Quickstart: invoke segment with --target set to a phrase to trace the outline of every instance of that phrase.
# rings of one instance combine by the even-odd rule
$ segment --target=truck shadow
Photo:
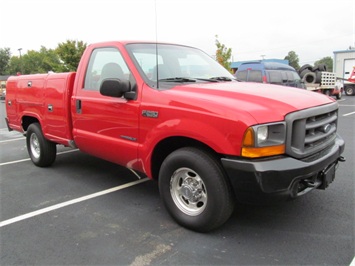
[[[317,191],[298,199],[275,204],[263,205],[250,205],[237,203],[235,210],[230,219],[220,228],[209,233],[210,236],[223,234],[234,235],[244,234],[251,231],[255,232],[296,231],[308,233],[314,230],[321,230],[319,220],[326,212],[325,197],[321,191]],[[138,178],[128,169],[78,151],[58,156],[56,161],[51,168],[51,171],[60,173],[60,178],[64,180],[68,185],[75,184],[96,192],[138,180]],[[148,181],[116,193],[112,193],[110,202],[119,202],[124,200],[127,209],[130,207],[136,210],[136,214],[141,213],[132,220],[132,225],[141,223],[149,224],[150,230],[160,233],[166,230],[183,230],[179,233],[187,232],[194,233],[177,225],[170,217],[166,211],[160,199],[158,185],[157,181]],[[102,208],[107,208],[107,213],[120,211],[117,204],[109,203]]]

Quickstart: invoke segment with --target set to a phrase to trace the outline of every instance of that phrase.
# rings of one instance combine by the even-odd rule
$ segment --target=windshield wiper
[[[236,79],[232,79],[228,77],[224,77],[222,76],[220,77],[204,78],[196,78],[196,80],[200,80],[208,82],[214,82],[227,81],[238,80]]]
[[[224,77],[220,76],[222,77],[203,78],[198,78],[180,77],[175,77],[169,78],[159,79],[159,82],[195,82],[199,81],[214,82],[226,81],[230,81],[234,80],[228,77]]]
[[[196,82],[196,79],[189,78],[183,77],[171,77],[173,78],[169,78],[159,79],[160,82]]]
[[[211,80],[224,81],[230,81],[234,80],[228,77],[222,76],[218,77],[214,77],[210,78]]]
[[[196,80],[210,82],[218,82],[218,80],[207,78],[195,78]]]

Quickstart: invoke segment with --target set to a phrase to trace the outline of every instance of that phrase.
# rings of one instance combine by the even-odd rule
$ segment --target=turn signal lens
[[[243,147],[242,150],[241,154],[243,157],[256,158],[270,156],[278,155],[286,153],[285,152],[285,146],[284,144],[282,145],[273,146],[263,147]]]
[[[252,147],[254,146],[254,132],[252,128],[250,128],[252,127],[248,128],[244,136],[243,142],[243,146]]]

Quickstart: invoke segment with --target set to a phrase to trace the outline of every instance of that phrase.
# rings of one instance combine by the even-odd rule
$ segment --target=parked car
[[[0,96],[1,101],[2,100],[5,100],[6,94],[6,89],[2,89]]]
[[[261,61],[257,62],[247,62],[240,65],[235,75],[238,80],[243,81],[249,82],[268,83],[274,84],[294,87],[301,88],[305,89],[305,86],[299,75],[296,70],[292,67],[288,65],[282,63],[272,62],[266,62]]]

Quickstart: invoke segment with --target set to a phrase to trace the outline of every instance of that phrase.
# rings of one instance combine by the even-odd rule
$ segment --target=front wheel
[[[342,97],[342,93],[340,90],[339,92],[336,96],[336,99],[340,100]]]
[[[38,166],[43,167],[50,166],[55,161],[56,157],[56,144],[44,138],[40,125],[37,123],[33,123],[28,127],[26,135],[26,139],[27,149],[30,157],[33,163]]]
[[[232,191],[223,170],[217,160],[210,153],[194,148],[182,148],[170,154],[163,162],[159,175],[159,189],[163,202],[169,213],[178,223],[187,228],[201,232],[206,232],[214,229],[220,226],[228,220],[234,209],[234,200]]]

